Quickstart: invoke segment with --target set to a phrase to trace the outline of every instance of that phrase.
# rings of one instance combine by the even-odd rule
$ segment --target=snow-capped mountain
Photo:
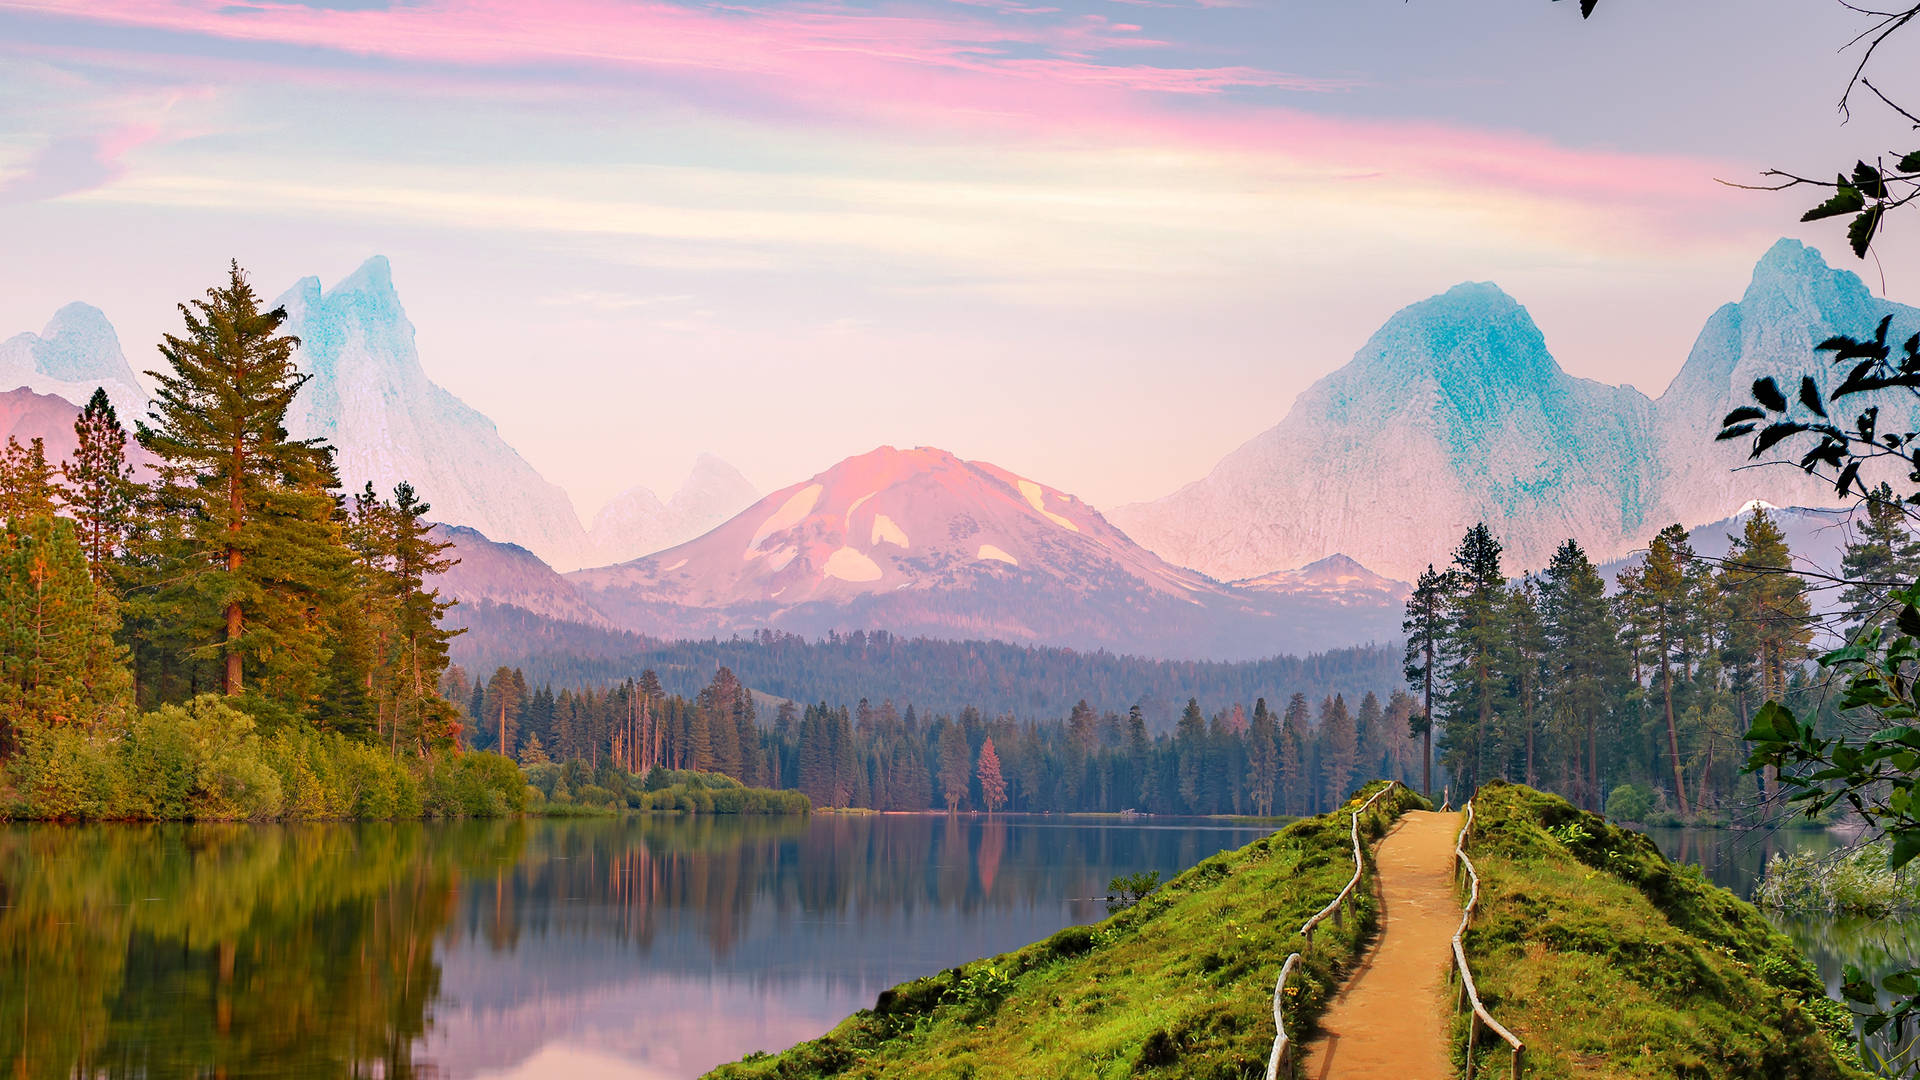
[[[883,447],[769,495],[723,525],[692,541],[632,562],[567,575],[591,605],[626,628],[653,635],[679,637],[779,628],[808,634],[868,627],[938,637],[978,637],[1051,643],[1173,657],[1254,657],[1388,638],[1398,629],[1398,605],[1386,603],[1360,613],[1317,597],[1237,589],[1170,564],[1142,549],[1081,500],[988,463],[965,461],[941,449]]]
[[[587,532],[597,564],[623,562],[686,542],[712,529],[756,501],[761,493],[731,465],[711,453],[701,453],[681,487],[664,504],[651,489],[638,485],[619,494],[597,513]]]
[[[1343,552],[1389,576],[1410,580],[1476,520],[1493,521],[1519,566],[1543,563],[1561,538],[1577,535],[1605,549],[1644,531],[1659,475],[1652,404],[1635,391],[1569,376],[1557,366],[1527,311],[1492,284],[1466,284],[1398,312],[1346,365],[1305,390],[1282,422],[1230,454],[1206,477],[1155,503],[1122,507],[1115,523],[1166,558],[1227,579],[1243,579]]]
[[[405,479],[431,504],[434,519],[474,527],[490,537],[526,547],[556,567],[571,568],[589,561],[586,535],[565,491],[545,479],[501,438],[493,422],[427,378],[416,349],[414,328],[401,307],[386,259],[377,255],[333,288],[324,290],[316,277],[303,278],[277,301],[290,315],[284,330],[302,339],[295,359],[311,377],[289,413],[288,429],[297,436],[321,438],[334,445],[343,485],[353,491],[370,481],[383,493]]]
[[[105,389],[122,424],[132,431],[134,421],[146,415],[147,394],[127,362],[113,327],[100,310],[84,303],[70,303],[59,309],[39,334],[21,333],[0,342],[0,390],[24,387],[41,394],[55,394],[78,406],[84,406],[96,388]]]
[[[1490,283],[1462,285],[1400,311],[1344,366],[1303,392],[1281,423],[1226,456],[1209,475],[1156,502],[1120,507],[1112,520],[1142,544],[1174,562],[1227,579],[1243,579],[1344,551],[1389,577],[1412,579],[1428,562],[1443,562],[1465,528],[1484,519],[1504,541],[1511,570],[1540,568],[1563,538],[1576,537],[1598,560],[1620,556],[1675,520],[1690,526],[1723,519],[1754,498],[1780,505],[1830,505],[1828,491],[1787,466],[1734,471],[1747,460],[1743,446],[1713,442],[1722,415],[1748,400],[1754,378],[1816,373],[1825,385],[1832,371],[1813,346],[1835,333],[1870,334],[1882,315],[1894,314],[1897,336],[1920,330],[1920,311],[1873,298],[1855,274],[1829,268],[1813,249],[1783,239],[1759,263],[1745,297],[1713,314],[1681,371],[1657,403],[1634,390],[1570,376],[1560,369],[1526,310]]]
[[[1409,583],[1388,578],[1375,573],[1348,556],[1337,553],[1295,569],[1279,571],[1233,582],[1235,588],[1288,595],[1298,598],[1314,597],[1342,607],[1402,606],[1412,590]]]

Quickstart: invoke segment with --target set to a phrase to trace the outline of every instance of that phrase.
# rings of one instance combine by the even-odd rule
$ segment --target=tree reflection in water
[[[460,1075],[519,1063],[536,1049],[572,1038],[567,1002],[611,995],[617,1016],[663,994],[745,980],[754,988],[747,1007],[780,1013],[813,1035],[885,985],[1100,917],[1099,886],[1115,873],[1157,869],[1167,876],[1263,830],[1190,824],[975,817],[818,815],[808,818],[667,817],[438,824],[0,827],[0,1066],[15,1077]],[[679,1063],[673,1074],[737,1056],[787,1029],[751,1018],[707,1016],[693,1023],[640,1025],[650,1042],[636,1052]],[[496,1034],[508,1016],[545,1009],[524,1046]]]

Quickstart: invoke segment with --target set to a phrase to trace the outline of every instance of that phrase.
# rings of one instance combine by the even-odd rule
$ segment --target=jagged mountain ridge
[[[116,332],[102,311],[87,304],[75,302],[61,307],[38,334],[26,331],[0,342],[0,389],[26,388],[40,394],[56,395],[78,406],[84,406],[97,387],[105,390],[122,424],[131,430],[135,420],[145,415],[148,395],[124,357]]]
[[[1129,535],[1171,561],[1226,579],[1245,579],[1342,551],[1391,578],[1412,579],[1428,563],[1443,563],[1464,529],[1485,519],[1507,545],[1510,570],[1539,568],[1563,538],[1576,537],[1600,560],[1619,556],[1671,521],[1694,525],[1724,519],[1755,498],[1782,505],[1831,503],[1831,495],[1790,467],[1734,471],[1746,459],[1740,446],[1712,442],[1721,415],[1746,400],[1754,377],[1829,372],[1813,346],[1834,333],[1870,334],[1882,315],[1893,314],[1900,335],[1920,327],[1920,311],[1873,298],[1854,273],[1829,268],[1816,251],[1783,239],[1763,257],[1742,300],[1716,311],[1667,391],[1656,402],[1635,390],[1571,376],[1560,369],[1526,310],[1492,284],[1466,284],[1397,312],[1346,365],[1303,391],[1282,422],[1230,453],[1205,477],[1155,502],[1120,507],[1112,517]]]
[[[695,541],[631,562],[567,575],[592,606],[628,629],[656,636],[722,635],[771,628],[806,634],[869,628],[946,638],[981,637],[1186,658],[1246,658],[1389,638],[1398,629],[1398,606],[1384,603],[1356,611],[1317,598],[1238,589],[1167,563],[1136,545],[1087,503],[988,463],[967,461],[939,449],[883,447],[777,492]]]
[[[523,545],[553,564],[570,568],[589,561],[586,534],[566,493],[543,477],[501,438],[493,422],[429,379],[417,355],[414,328],[400,304],[387,259],[376,255],[330,290],[314,277],[303,278],[276,301],[289,312],[284,330],[302,339],[295,360],[311,377],[288,414],[288,430],[297,436],[322,439],[333,445],[343,485],[352,491],[369,482],[384,493],[403,480],[411,483],[432,506],[435,519],[476,527],[492,538]]]

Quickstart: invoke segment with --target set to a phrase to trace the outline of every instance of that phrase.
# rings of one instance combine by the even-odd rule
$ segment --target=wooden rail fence
[[[1350,820],[1350,830],[1354,871],[1348,883],[1334,899],[1304,923],[1300,932],[1305,939],[1307,952],[1312,950],[1314,931],[1321,922],[1331,916],[1336,926],[1341,926],[1346,906],[1357,889],[1364,871],[1363,851],[1358,831],[1358,822],[1379,798],[1399,786],[1398,780],[1390,782],[1354,811]],[[1291,1075],[1292,1043],[1285,1026],[1283,1007],[1286,984],[1296,965],[1302,959],[1302,953],[1294,952],[1286,958],[1275,985],[1272,1006],[1277,1035],[1271,1052],[1266,1074],[1267,1080],[1276,1080]]]
[[[1465,1051],[1465,1080],[1472,1080],[1475,1066],[1474,1050],[1482,1026],[1504,1040],[1512,1049],[1511,1080],[1519,1080],[1523,1076],[1525,1043],[1490,1015],[1481,1002],[1465,955],[1462,938],[1476,909],[1479,889],[1477,873],[1465,851],[1468,835],[1474,820],[1473,802],[1470,798],[1464,807],[1465,819],[1456,841],[1455,854],[1455,872],[1457,881],[1464,873],[1469,893],[1460,924],[1451,942],[1453,969],[1450,974],[1458,978],[1460,989],[1455,1011],[1471,1007]]]

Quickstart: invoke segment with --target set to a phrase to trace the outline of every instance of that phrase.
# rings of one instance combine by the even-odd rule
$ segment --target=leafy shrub
[[[1654,799],[1651,790],[1644,785],[1630,783],[1617,786],[1608,796],[1605,807],[1605,817],[1618,822],[1644,822],[1654,809]]]
[[[81,731],[57,726],[30,734],[10,768],[11,780],[22,798],[26,816],[56,820],[88,820],[110,815],[121,785],[116,761]]]
[[[1762,906],[1793,913],[1862,914],[1876,917],[1903,916],[1920,910],[1920,864],[1911,864],[1897,871],[1890,868],[1888,846],[1883,842],[1861,846],[1832,856],[1804,852],[1772,857],[1755,892],[1755,901]]]

